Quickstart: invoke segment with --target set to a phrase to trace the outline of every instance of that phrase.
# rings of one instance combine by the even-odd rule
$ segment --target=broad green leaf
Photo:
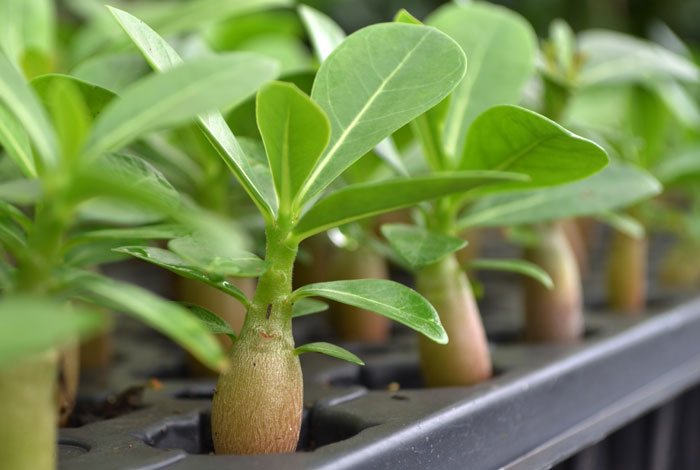
[[[335,49],[342,43],[346,36],[342,28],[329,17],[316,9],[301,4],[298,8],[299,15],[305,26],[314,50],[319,61],[323,62],[331,53]]]
[[[175,253],[164,249],[146,246],[124,246],[115,249],[114,251],[130,255],[158,266],[162,267],[183,277],[202,282],[230,295],[238,300],[242,303],[247,306],[249,301],[244,293],[232,283],[225,278],[217,274],[207,272],[194,265]]]
[[[77,81],[71,77],[58,75],[46,75],[32,81],[32,85],[50,116],[59,141],[61,157],[68,161],[75,161],[79,154],[91,127],[92,119],[87,103],[82,94]],[[112,94],[105,91],[111,100]]]
[[[469,261],[467,265],[468,269],[481,270],[491,270],[511,272],[521,274],[533,278],[549,289],[552,289],[554,285],[553,281],[547,272],[537,265],[528,261],[519,259],[482,259],[478,258]]]
[[[217,315],[204,307],[189,303],[183,303],[184,306],[199,320],[209,333],[216,334],[225,334],[233,341],[235,341],[237,336],[236,333],[227,322]]]
[[[37,172],[31,145],[29,139],[21,124],[13,114],[0,102],[0,145],[19,168],[26,177],[37,177]]]
[[[256,105],[256,116],[258,125],[264,144],[279,202],[280,213],[288,213],[291,203],[328,143],[330,135],[330,125],[323,111],[306,95],[294,85],[281,82],[273,82],[264,86],[258,91]]]
[[[104,109],[116,96],[114,92],[89,81],[65,74],[52,73],[40,76],[35,78],[31,81],[31,85],[39,97],[45,104],[49,103],[49,96],[51,88],[64,83],[75,87],[83,98],[92,119],[96,118]]]
[[[156,222],[162,219],[164,215],[169,215],[182,205],[179,194],[157,169],[144,160],[134,155],[121,153],[107,155],[97,159],[89,165],[85,166],[76,176],[74,185],[70,189],[76,200],[86,200],[79,208],[81,217],[89,220],[137,225]],[[119,194],[112,195],[113,190]]]
[[[263,188],[270,186],[269,175],[254,170],[252,161],[248,158],[232,133],[222,115],[216,111],[198,116],[198,120],[203,131],[212,145],[219,153],[253,201],[267,218],[271,218],[275,209],[273,201],[266,197]],[[111,12],[154,70],[162,72],[182,63],[182,59],[169,44],[146,24],[127,13],[110,7]],[[266,66],[265,70],[259,70],[255,73],[247,73],[248,79],[257,78],[258,82],[255,88],[267,81],[273,79],[276,74],[276,68],[271,62],[265,62]]]
[[[111,228],[90,230],[78,233],[73,238],[77,238],[83,240],[137,240],[159,240],[169,239],[184,236],[191,231],[179,224],[164,223],[162,224],[148,225],[137,227],[127,227]]]
[[[19,121],[37,150],[39,156],[46,166],[53,167],[58,162],[58,158],[56,137],[45,113],[32,91],[18,70],[8,61],[6,57],[0,54],[0,103],[4,103],[7,111]]]
[[[533,224],[551,220],[592,215],[624,207],[658,194],[661,190],[661,185],[655,178],[645,171],[634,166],[621,164],[612,164],[600,172],[582,180],[567,184],[534,190],[516,191],[503,194],[487,195],[474,204],[459,222],[460,229],[472,226],[506,226],[522,224]]]
[[[525,85],[535,72],[535,61],[537,50],[537,41],[534,31],[527,21],[516,13],[503,7],[480,2],[467,5],[445,5],[429,17],[426,22],[452,37],[461,46],[468,58],[468,68],[466,76],[452,94],[443,131],[443,146],[447,156],[459,161],[470,125],[483,111],[497,104],[514,104],[519,101]]]
[[[18,66],[25,65],[29,55],[39,55],[47,62],[51,60],[54,53],[54,47],[56,28],[56,20],[57,16],[53,0],[3,0],[0,4],[0,51],[4,50],[5,55]]]
[[[595,143],[576,135],[552,121],[534,112],[516,106],[505,105],[494,107],[480,115],[473,123],[469,132],[461,165],[462,170],[493,170],[523,173],[530,177],[529,182],[500,185],[497,189],[520,187],[546,186],[580,179],[594,173],[604,167],[609,162],[605,151]]]
[[[395,251],[411,268],[415,270],[437,262],[445,256],[459,250],[468,244],[461,238],[454,237],[431,231],[426,228],[403,224],[386,224],[381,227],[381,232]]]
[[[652,83],[659,80],[672,79],[689,82],[697,82],[700,78],[700,72],[697,66],[688,59],[664,48],[656,44],[621,33],[601,30],[590,30],[579,34],[579,49],[586,58],[579,76],[579,85],[586,86],[615,83],[645,82]]]
[[[78,292],[84,299],[133,316],[143,321],[168,336],[186,349],[206,365],[217,370],[222,370],[227,366],[226,358],[219,344],[194,315],[185,308],[175,303],[164,300],[149,291],[130,284],[85,272],[76,272],[71,283]]]
[[[116,93],[120,93],[132,83],[136,81],[147,73],[149,69],[140,56],[134,53],[111,53],[90,58],[80,63],[71,71],[71,75],[79,79],[96,85]]]
[[[467,62],[459,46],[447,36],[432,28],[421,26],[394,23],[369,26],[351,35],[336,48],[321,65],[315,80],[311,96],[327,114],[331,122],[331,137],[329,145],[304,184],[296,202],[300,206],[322,191],[346,169],[390,134],[438,103],[451,92],[463,77]]]
[[[669,156],[660,161],[654,173],[663,184],[673,184],[688,179],[691,184],[697,182],[697,179],[700,175],[700,146],[696,146],[684,150],[677,154]]]
[[[437,343],[446,344],[448,340],[447,335],[441,324],[437,313],[430,303],[418,293],[403,285],[393,281],[378,279],[364,279],[316,283],[307,285],[295,291],[292,296],[296,298],[314,296],[322,297],[375,312],[407,326],[423,334]]]
[[[314,299],[307,298],[303,298],[296,301],[293,306],[292,314],[292,318],[294,318],[313,314],[325,311],[329,308],[328,304]]]
[[[602,222],[611,226],[616,230],[636,239],[644,238],[646,231],[643,225],[636,219],[626,214],[613,212],[604,212],[595,216],[595,218]]]
[[[84,338],[104,327],[103,316],[86,309],[79,309],[47,299],[32,297],[21,297],[6,297],[0,300],[0,369],[12,365],[27,355],[40,353],[51,348],[69,344],[80,338]]]
[[[410,178],[400,178],[369,183],[351,185],[333,193],[316,203],[300,220],[293,231],[293,236],[300,240],[325,230],[357,220],[393,210],[411,206],[420,202],[460,192],[465,192],[480,186],[508,181],[523,181],[522,177],[511,173],[484,171],[472,171],[470,172],[457,172]]]
[[[92,156],[100,155],[124,145],[147,132],[185,122],[205,112],[234,105],[250,95],[259,85],[261,76],[268,76],[273,67],[268,60],[248,53],[237,53],[203,58],[195,62],[181,64],[164,73],[147,76],[126,89],[118,99],[109,104],[96,121],[85,152]]]
[[[42,190],[40,181],[35,179],[21,179],[17,180],[13,180],[0,182],[0,200],[23,206],[33,205],[42,196]]]
[[[294,349],[294,353],[298,355],[309,352],[314,352],[323,354],[362,366],[364,363],[359,357],[347,350],[339,346],[324,342],[316,342],[314,343],[309,343],[298,347]]]
[[[257,277],[263,273],[265,266],[265,262],[255,255],[246,251],[241,247],[233,247],[225,253],[218,253],[211,250],[206,241],[195,236],[186,236],[171,240],[168,244],[169,249],[176,253],[186,260],[208,273],[224,277]]]

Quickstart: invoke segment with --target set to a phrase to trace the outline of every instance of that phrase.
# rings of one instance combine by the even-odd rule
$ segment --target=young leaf
[[[13,114],[0,102],[0,145],[19,168],[26,177],[37,177],[37,172],[30,142],[28,137],[21,124]]]
[[[68,344],[80,337],[84,338],[90,334],[95,332],[104,326],[103,317],[87,309],[78,309],[46,299],[23,297],[5,297],[0,302],[0,369],[14,364],[23,357],[32,354],[42,352],[51,348]]]
[[[58,84],[68,84],[77,89],[83,99],[92,119],[96,118],[112,100],[116,97],[115,93],[98,85],[73,76],[55,73],[51,73],[37,77],[31,81],[31,85],[41,100],[45,103],[49,103],[50,90]]]
[[[18,180],[13,180],[0,182],[0,200],[1,200],[22,206],[25,205],[35,204],[42,194],[42,188],[39,180],[33,179],[20,179]]]
[[[260,75],[266,76],[271,66],[267,59],[247,53],[238,53],[207,57],[194,62],[182,64],[163,74],[150,75],[127,88],[118,99],[109,104],[97,120],[85,152],[92,156],[100,155],[117,148],[152,130],[183,123],[199,114],[238,103],[251,94],[260,84]]]
[[[272,82],[259,90],[257,95],[256,110],[257,123],[264,143],[278,198],[280,213],[288,212],[294,198],[328,143],[330,136],[330,124],[323,111],[306,95],[294,85],[281,82]]]
[[[444,125],[443,144],[446,154],[458,161],[464,147],[467,131],[476,117],[489,108],[498,104],[516,104],[520,99],[524,86],[534,73],[537,48],[537,40],[533,29],[524,18],[508,9],[486,3],[471,3],[467,5],[445,5],[429,17],[426,23],[444,32],[456,41],[468,55],[468,70],[466,76],[452,94]]]
[[[545,186],[580,179],[601,169],[609,162],[604,150],[595,143],[574,134],[552,121],[534,112],[516,106],[504,105],[494,107],[481,114],[473,123],[469,132],[461,165],[462,170],[496,170],[523,173],[531,177],[527,183],[510,183],[487,189],[511,189],[515,187]]]
[[[309,343],[298,347],[294,349],[294,354],[299,355],[308,352],[314,352],[323,354],[349,362],[361,366],[365,363],[358,357],[349,351],[339,346],[324,342],[316,342],[314,343]]]
[[[164,268],[181,276],[190,279],[202,282],[230,295],[240,301],[243,305],[247,306],[250,303],[245,294],[240,289],[223,277],[216,274],[206,272],[198,267],[190,263],[175,253],[160,248],[145,246],[125,246],[114,249],[114,251],[127,254]]]
[[[198,120],[203,131],[212,145],[221,156],[254,202],[264,215],[269,219],[274,213],[274,206],[273,201],[265,197],[264,188],[271,185],[266,174],[255,171],[253,163],[246,155],[229,128],[222,115],[218,112],[199,115]],[[108,7],[120,25],[135,44],[154,70],[162,72],[182,63],[182,59],[169,44],[146,24],[125,12],[114,8]],[[256,87],[276,77],[277,68],[273,62],[258,62],[255,73],[247,73],[248,80],[258,79]]]
[[[195,236],[186,236],[171,240],[168,244],[169,248],[186,260],[208,273],[222,277],[259,277],[265,269],[265,262],[255,255],[244,250],[233,246],[225,253],[219,253],[211,249],[206,241]]]
[[[480,186],[508,181],[523,181],[520,175],[501,172],[475,171],[432,175],[407,179],[403,178],[348,186],[331,194],[318,202],[303,216],[293,231],[293,235],[300,240],[325,230],[357,220],[393,210],[414,205],[422,201],[433,199],[454,193],[467,191]]]
[[[225,334],[233,341],[235,341],[237,336],[236,333],[227,322],[217,315],[204,307],[189,303],[182,303],[193,315],[199,319],[199,320],[209,333],[216,334]]]
[[[294,298],[313,296],[319,296],[378,313],[407,326],[423,334],[437,343],[446,344],[448,340],[447,335],[440,321],[437,313],[430,303],[418,293],[403,285],[393,281],[378,279],[365,279],[359,280],[334,281],[310,284],[296,290],[293,294]]]
[[[329,17],[317,10],[306,5],[300,5],[298,8],[299,15],[306,28],[314,50],[319,61],[323,62],[338,46],[344,40],[346,36],[343,30]]]
[[[293,306],[292,314],[292,318],[294,318],[313,314],[325,311],[330,307],[326,303],[313,299],[307,298],[303,298],[296,301]]]
[[[395,251],[411,268],[415,270],[436,262],[445,256],[466,246],[467,242],[462,239],[430,231],[422,227],[400,224],[386,224],[381,227],[381,232]]]
[[[477,270],[491,270],[511,272],[521,274],[533,278],[549,289],[552,289],[554,285],[553,281],[547,272],[537,265],[528,261],[519,259],[473,259],[468,262],[467,268]]]
[[[523,224],[531,224],[563,218],[591,215],[624,207],[657,194],[661,191],[661,186],[657,180],[648,173],[631,165],[612,164],[600,172],[585,179],[568,184],[534,190],[518,191],[482,197],[458,222],[461,229],[471,226],[505,226]]]
[[[0,104],[4,103],[7,111],[19,121],[34,145],[38,152],[38,156],[42,159],[45,165],[50,167],[55,165],[58,161],[58,157],[56,137],[43,109],[20,73],[7,59],[4,55],[0,54]]]
[[[163,300],[151,292],[133,285],[85,272],[72,271],[68,277],[69,283],[84,299],[134,316],[165,334],[177,342],[208,366],[217,370],[223,370],[226,365],[226,358],[219,344],[187,309],[175,303]]]
[[[466,61],[463,53],[457,44],[445,35],[434,29],[421,26],[394,23],[369,26],[351,35],[322,63],[315,80],[311,96],[327,114],[331,122],[331,138],[328,147],[305,182],[296,201],[298,207],[308,201],[325,188],[346,169],[375,146],[384,138],[432,107],[446,97],[462,78],[466,68]]]

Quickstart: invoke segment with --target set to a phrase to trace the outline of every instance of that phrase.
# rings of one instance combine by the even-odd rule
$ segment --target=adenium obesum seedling
[[[65,75],[38,76],[29,85],[16,67],[0,53],[0,142],[6,155],[19,169],[23,177],[0,183],[0,242],[3,252],[0,281],[3,295],[0,305],[0,413],[4,423],[0,430],[0,461],[9,468],[54,469],[56,408],[53,393],[56,377],[56,349],[102,326],[102,315],[88,307],[72,308],[69,302],[75,300],[108,307],[135,316],[173,338],[212,368],[224,369],[227,358],[205,327],[185,308],[161,299],[144,289],[95,274],[88,269],[104,260],[105,242],[123,244],[129,241],[162,237],[164,232],[175,234],[179,230],[165,225],[133,228],[94,228],[79,224],[99,206],[103,212],[120,204],[132,216],[138,212],[151,212],[147,219],[171,217],[185,227],[208,227],[214,241],[237,235],[215,219],[180,199],[178,194],[149,163],[121,149],[149,131],[186,123],[200,113],[239,102],[276,74],[274,62],[249,54],[209,58],[186,64],[163,74],[152,74],[124,89],[119,97],[102,88]],[[255,72],[247,81],[240,77]]]
[[[528,182],[511,182],[481,188],[459,196],[445,197],[421,208],[421,217],[415,225],[397,224],[383,226],[383,233],[396,252],[416,273],[417,288],[436,308],[451,341],[445,346],[419,340],[423,376],[430,386],[471,384],[491,377],[492,369],[485,333],[470,284],[454,254],[466,244],[458,235],[463,231],[458,221],[465,211],[486,195],[560,184],[579,179],[598,171],[608,163],[605,152],[592,142],[575,135],[539,114],[516,106],[497,104],[517,101],[525,84],[534,72],[535,37],[531,29],[523,19],[508,10],[483,4],[446,5],[429,17],[427,22],[453,37],[467,53],[477,51],[462,82],[442,104],[415,119],[412,125],[430,171],[436,174],[473,170],[515,171],[529,176]],[[542,282],[550,282],[546,274],[532,264],[517,260],[472,260],[471,267],[512,270],[536,277]],[[403,13],[397,17],[397,21],[416,22],[410,15]],[[489,74],[488,70],[498,70],[498,82]],[[481,41],[486,33],[492,41]]]
[[[316,283],[292,290],[292,269],[301,240],[346,223],[484,185],[524,179],[509,172],[464,171],[351,185],[323,196],[323,192],[340,174],[387,136],[441,101],[461,80],[465,71],[464,53],[452,39],[432,28],[402,24],[379,24],[362,29],[344,40],[319,68],[310,98],[289,83],[273,82],[260,89],[256,98],[257,123],[268,156],[269,174],[251,174],[249,162],[219,114],[200,116],[201,127],[258,207],[266,224],[266,248],[264,261],[234,248],[207,256],[207,249],[193,237],[171,240],[168,251],[145,247],[126,247],[122,250],[188,276],[193,270],[182,268],[179,259],[186,258],[203,272],[216,272],[217,266],[245,264],[238,274],[259,276],[256,291],[251,300],[230,289],[248,308],[244,326],[230,351],[231,368],[219,378],[213,403],[212,421],[215,450],[222,453],[253,453],[290,451],[296,448],[301,420],[303,390],[298,355],[313,350],[358,363],[359,359],[341,348],[322,342],[295,347],[290,326],[296,311],[309,311],[298,307],[306,297],[320,297],[372,310],[423,333],[430,340],[445,344],[447,337],[434,309],[422,296],[402,285],[388,280],[356,280]],[[164,71],[181,62],[174,50],[152,30],[129,14],[113,9],[113,14],[152,66]],[[202,313],[219,331],[226,327],[212,314]]]

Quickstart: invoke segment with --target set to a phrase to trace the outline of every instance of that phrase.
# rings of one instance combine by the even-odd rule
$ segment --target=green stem
[[[0,415],[2,422],[0,429],[0,460],[2,468],[13,469],[54,470],[56,463],[56,404],[54,395],[56,375],[56,352],[51,352],[18,361],[15,365],[0,370]]]
[[[248,454],[290,452],[296,448],[301,424],[303,389],[301,370],[298,358],[294,353],[294,344],[291,327],[292,304],[290,300],[292,289],[292,270],[298,247],[289,242],[289,230],[282,224],[267,229],[267,241],[266,258],[268,268],[260,278],[240,335],[230,351],[231,368],[220,376],[212,407],[212,428],[216,453]]]

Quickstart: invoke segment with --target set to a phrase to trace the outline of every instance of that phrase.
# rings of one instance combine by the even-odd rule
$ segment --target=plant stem
[[[26,358],[9,367],[0,370],[0,415],[2,422],[0,429],[0,460],[2,468],[13,469],[54,470],[56,463],[56,406],[54,393],[56,376],[56,355],[54,351]]]
[[[339,338],[345,341],[359,341],[379,343],[385,342],[389,339],[391,328],[391,321],[387,318],[365,309],[360,308],[341,303],[333,302],[332,307],[333,313],[331,319],[335,331]],[[388,268],[384,258],[366,244],[361,244],[359,248],[353,251],[344,249],[339,250],[334,261],[333,280],[359,279],[388,279]]]
[[[619,313],[632,316],[637,316],[645,310],[647,290],[646,280],[648,243],[646,237],[634,238],[619,231],[614,231],[608,267],[608,296],[610,307]]]
[[[540,342],[574,342],[582,336],[584,326],[581,283],[578,262],[567,238],[563,221],[537,225],[538,234],[535,245],[526,248],[525,257],[529,261],[538,265],[550,275],[554,284],[553,288],[549,289],[536,280],[526,277],[524,281],[525,293],[525,336],[529,341]]]
[[[449,255],[440,261],[419,271],[416,278],[417,289],[436,309],[449,338],[449,344],[441,345],[419,335],[419,347],[424,378],[427,386],[448,386],[473,384],[490,378],[492,374],[492,365],[485,332],[470,284],[465,273],[461,270],[455,256]]]
[[[292,289],[292,270],[298,247],[288,243],[288,230],[281,224],[267,229],[266,261],[269,267],[261,276],[240,335],[230,351],[231,367],[220,376],[213,402],[212,417],[212,429],[216,453],[249,454],[291,452],[296,448],[301,425],[303,386],[299,358],[295,355],[291,326],[292,305],[289,299]]]

